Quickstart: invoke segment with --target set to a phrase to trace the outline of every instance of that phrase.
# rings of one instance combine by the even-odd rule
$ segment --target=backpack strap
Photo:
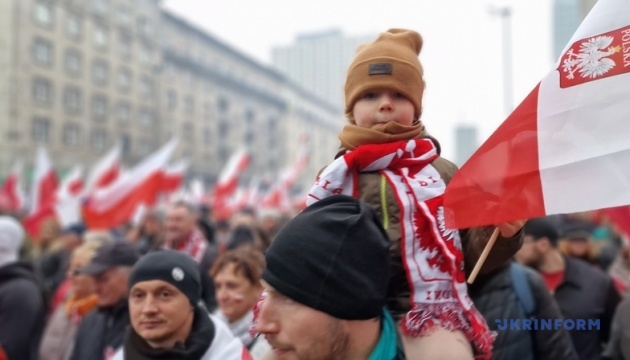
[[[522,265],[512,262],[510,266],[510,274],[513,288],[517,298],[522,307],[525,312],[525,315],[529,318],[534,315],[535,307],[535,303],[527,277],[526,270]]]

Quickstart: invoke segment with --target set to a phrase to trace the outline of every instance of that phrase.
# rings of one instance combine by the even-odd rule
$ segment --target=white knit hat
[[[0,216],[0,266],[13,262],[18,261],[18,255],[24,240],[24,231],[22,225],[14,218],[7,216]]]

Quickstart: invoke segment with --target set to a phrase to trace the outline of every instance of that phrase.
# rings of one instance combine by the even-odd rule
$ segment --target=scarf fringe
[[[413,307],[406,315],[401,325],[403,334],[414,337],[421,337],[430,335],[439,328],[442,328],[449,331],[462,331],[473,347],[476,359],[485,360],[491,359],[492,355],[492,345],[497,335],[496,332],[490,331],[485,322],[478,322],[477,319],[469,319],[475,316],[464,309],[459,303],[427,304],[422,304],[416,303]]]

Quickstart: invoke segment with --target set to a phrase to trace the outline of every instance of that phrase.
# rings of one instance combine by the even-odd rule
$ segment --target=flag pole
[[[484,249],[476,263],[467,281],[471,285],[475,280],[488,255],[499,235],[499,229],[500,228],[496,227]]]

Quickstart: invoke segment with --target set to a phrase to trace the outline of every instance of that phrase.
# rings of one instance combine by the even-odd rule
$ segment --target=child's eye
[[[370,99],[375,98],[379,95],[377,93],[373,92],[368,92],[363,95],[363,98]]]
[[[400,93],[396,92],[398,93],[395,93],[395,97],[398,98],[406,98],[406,96],[404,94]]]

